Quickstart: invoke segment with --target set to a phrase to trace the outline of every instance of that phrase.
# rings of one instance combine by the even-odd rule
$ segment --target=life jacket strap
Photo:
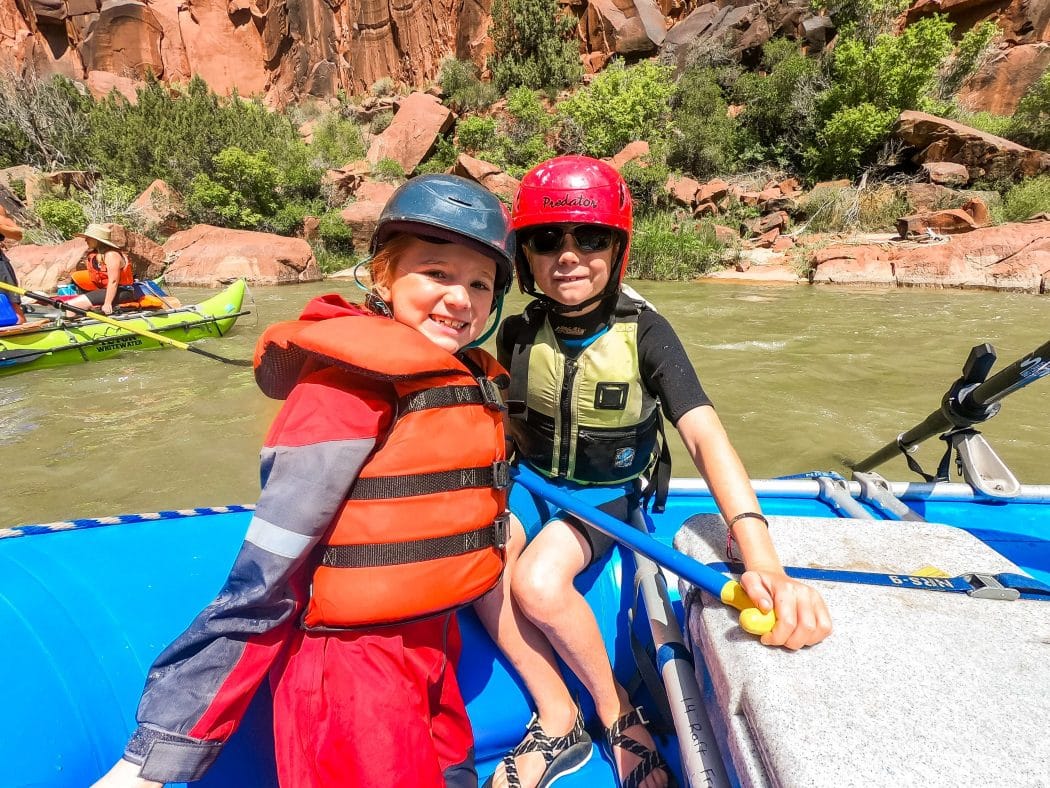
[[[325,547],[321,560],[321,566],[336,568],[357,568],[378,567],[417,563],[430,560],[455,557],[480,550],[493,548],[502,549],[506,544],[509,522],[509,514],[505,513],[497,517],[492,524],[463,533],[403,542],[351,545],[337,545]]]
[[[491,410],[499,410],[503,407],[498,388],[489,378],[479,377],[476,385],[466,385],[446,386],[424,389],[399,398],[397,407],[399,415],[422,410],[467,405],[482,405]]]
[[[347,497],[351,500],[367,500],[408,497],[476,488],[506,489],[510,483],[510,469],[507,460],[498,460],[487,466],[401,476],[369,477],[359,477]]]

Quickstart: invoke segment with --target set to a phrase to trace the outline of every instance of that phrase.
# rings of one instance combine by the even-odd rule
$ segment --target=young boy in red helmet
[[[656,506],[661,506],[670,469],[667,448],[660,449],[661,415],[677,428],[699,472],[705,477],[748,569],[740,581],[762,611],[776,609],[777,626],[762,638],[763,644],[797,649],[820,642],[832,630],[829,615],[818,592],[786,576],[774,549],[747,474],[731,444],[673,328],[648,305],[621,292],[632,232],[632,196],[619,173],[600,160],[568,155],[544,162],[523,177],[511,215],[517,238],[516,266],[521,289],[536,298],[522,314],[505,320],[498,335],[498,360],[510,371],[509,426],[522,473],[537,474],[623,521],[642,498],[639,477],[649,472]],[[522,676],[538,709],[524,741],[504,759],[491,784],[542,786],[583,765],[579,751],[579,711],[558,672],[548,645],[552,646],[591,694],[622,784],[650,788],[668,786],[671,776],[646,727],[646,720],[614,677],[593,613],[572,582],[577,575],[611,550],[613,540],[561,511],[548,511],[536,500],[537,515],[530,523],[521,511],[529,541],[511,571],[509,595],[501,610],[500,643]]]

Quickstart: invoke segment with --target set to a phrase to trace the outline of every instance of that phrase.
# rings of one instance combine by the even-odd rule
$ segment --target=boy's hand
[[[795,650],[818,643],[830,634],[832,627],[830,615],[822,598],[815,589],[787,576],[783,571],[759,570],[745,572],[740,579],[741,585],[762,612],[775,611],[776,624],[773,630],[761,637],[761,642],[768,646],[782,646]]]

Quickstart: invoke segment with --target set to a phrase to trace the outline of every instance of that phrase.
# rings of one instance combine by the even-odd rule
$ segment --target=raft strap
[[[401,476],[363,477],[358,478],[348,496],[349,500],[371,500],[385,498],[399,498],[476,488],[489,488],[500,490],[507,488],[510,483],[509,463],[503,459],[486,466]]]
[[[951,578],[915,575],[850,571],[846,570],[804,567],[784,567],[786,574],[796,579],[854,583],[899,588],[946,592],[963,593],[975,598],[1011,601],[1021,599],[1040,601],[1050,601],[1050,585],[1022,574],[1006,572],[996,574],[984,573],[967,573]],[[707,565],[717,571],[739,574],[746,570],[741,563],[715,562]]]
[[[496,518],[490,525],[463,533],[410,541],[373,544],[347,545],[332,545],[325,547],[321,561],[322,566],[340,568],[360,568],[398,565],[458,556],[488,548],[502,549],[506,542],[510,515],[504,513]]]

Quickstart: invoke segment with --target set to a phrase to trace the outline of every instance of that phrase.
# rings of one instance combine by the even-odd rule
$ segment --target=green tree
[[[628,143],[635,140],[646,140],[652,143],[665,140],[670,113],[669,100],[675,90],[670,68],[647,60],[628,68],[618,59],[594,78],[590,85],[557,106],[559,113],[573,122],[581,131],[584,152],[597,157],[612,156]]]
[[[1050,151],[1050,69],[1046,69],[1042,75],[1029,89],[1019,103],[1012,120],[1007,128],[1007,135],[1012,139],[1031,147]]]
[[[735,159],[739,130],[738,121],[728,116],[728,108],[716,79],[714,69],[694,67],[685,72],[675,88],[671,103],[674,118],[667,159],[671,166],[704,177],[726,172],[732,168]]]
[[[106,175],[141,189],[157,178],[163,179],[182,193],[199,172],[215,179],[217,158],[224,149],[235,146],[243,150],[267,151],[281,172],[280,182],[293,192],[316,194],[319,190],[321,172],[309,164],[309,152],[289,118],[270,111],[258,101],[243,99],[236,95],[225,99],[214,94],[200,78],[193,78],[183,91],[173,93],[171,88],[150,77],[138,92],[135,104],[115,93],[92,105],[88,118],[88,131],[82,143],[85,158]]]
[[[492,7],[492,25],[491,29],[494,51],[490,64],[494,83],[500,93],[516,86],[555,91],[576,84],[582,77],[579,49],[575,33],[576,21],[568,12],[563,11],[556,0],[494,0]]]
[[[773,161],[781,167],[798,166],[806,140],[811,141],[816,130],[813,103],[822,86],[822,75],[819,61],[802,53],[797,43],[787,39],[772,39],[764,46],[762,64],[766,74],[752,73],[743,74],[735,83],[733,90],[735,102],[745,107],[738,119],[743,130],[761,149],[757,155],[764,161]]]
[[[954,49],[949,35],[954,25],[939,14],[919,20],[898,35],[880,34],[871,45],[858,38],[847,38],[839,42],[832,56],[832,85],[817,101],[818,114],[823,122],[815,145],[807,151],[807,159],[816,174],[826,176],[849,174],[864,163],[886,139],[900,111],[925,108],[936,82],[940,66]]]
[[[267,151],[249,153],[237,147],[230,147],[220,152],[215,158],[214,176],[199,172],[191,182],[186,204],[195,220],[244,228],[257,228],[267,217],[273,217],[284,204],[277,190],[279,171],[271,161]]]

